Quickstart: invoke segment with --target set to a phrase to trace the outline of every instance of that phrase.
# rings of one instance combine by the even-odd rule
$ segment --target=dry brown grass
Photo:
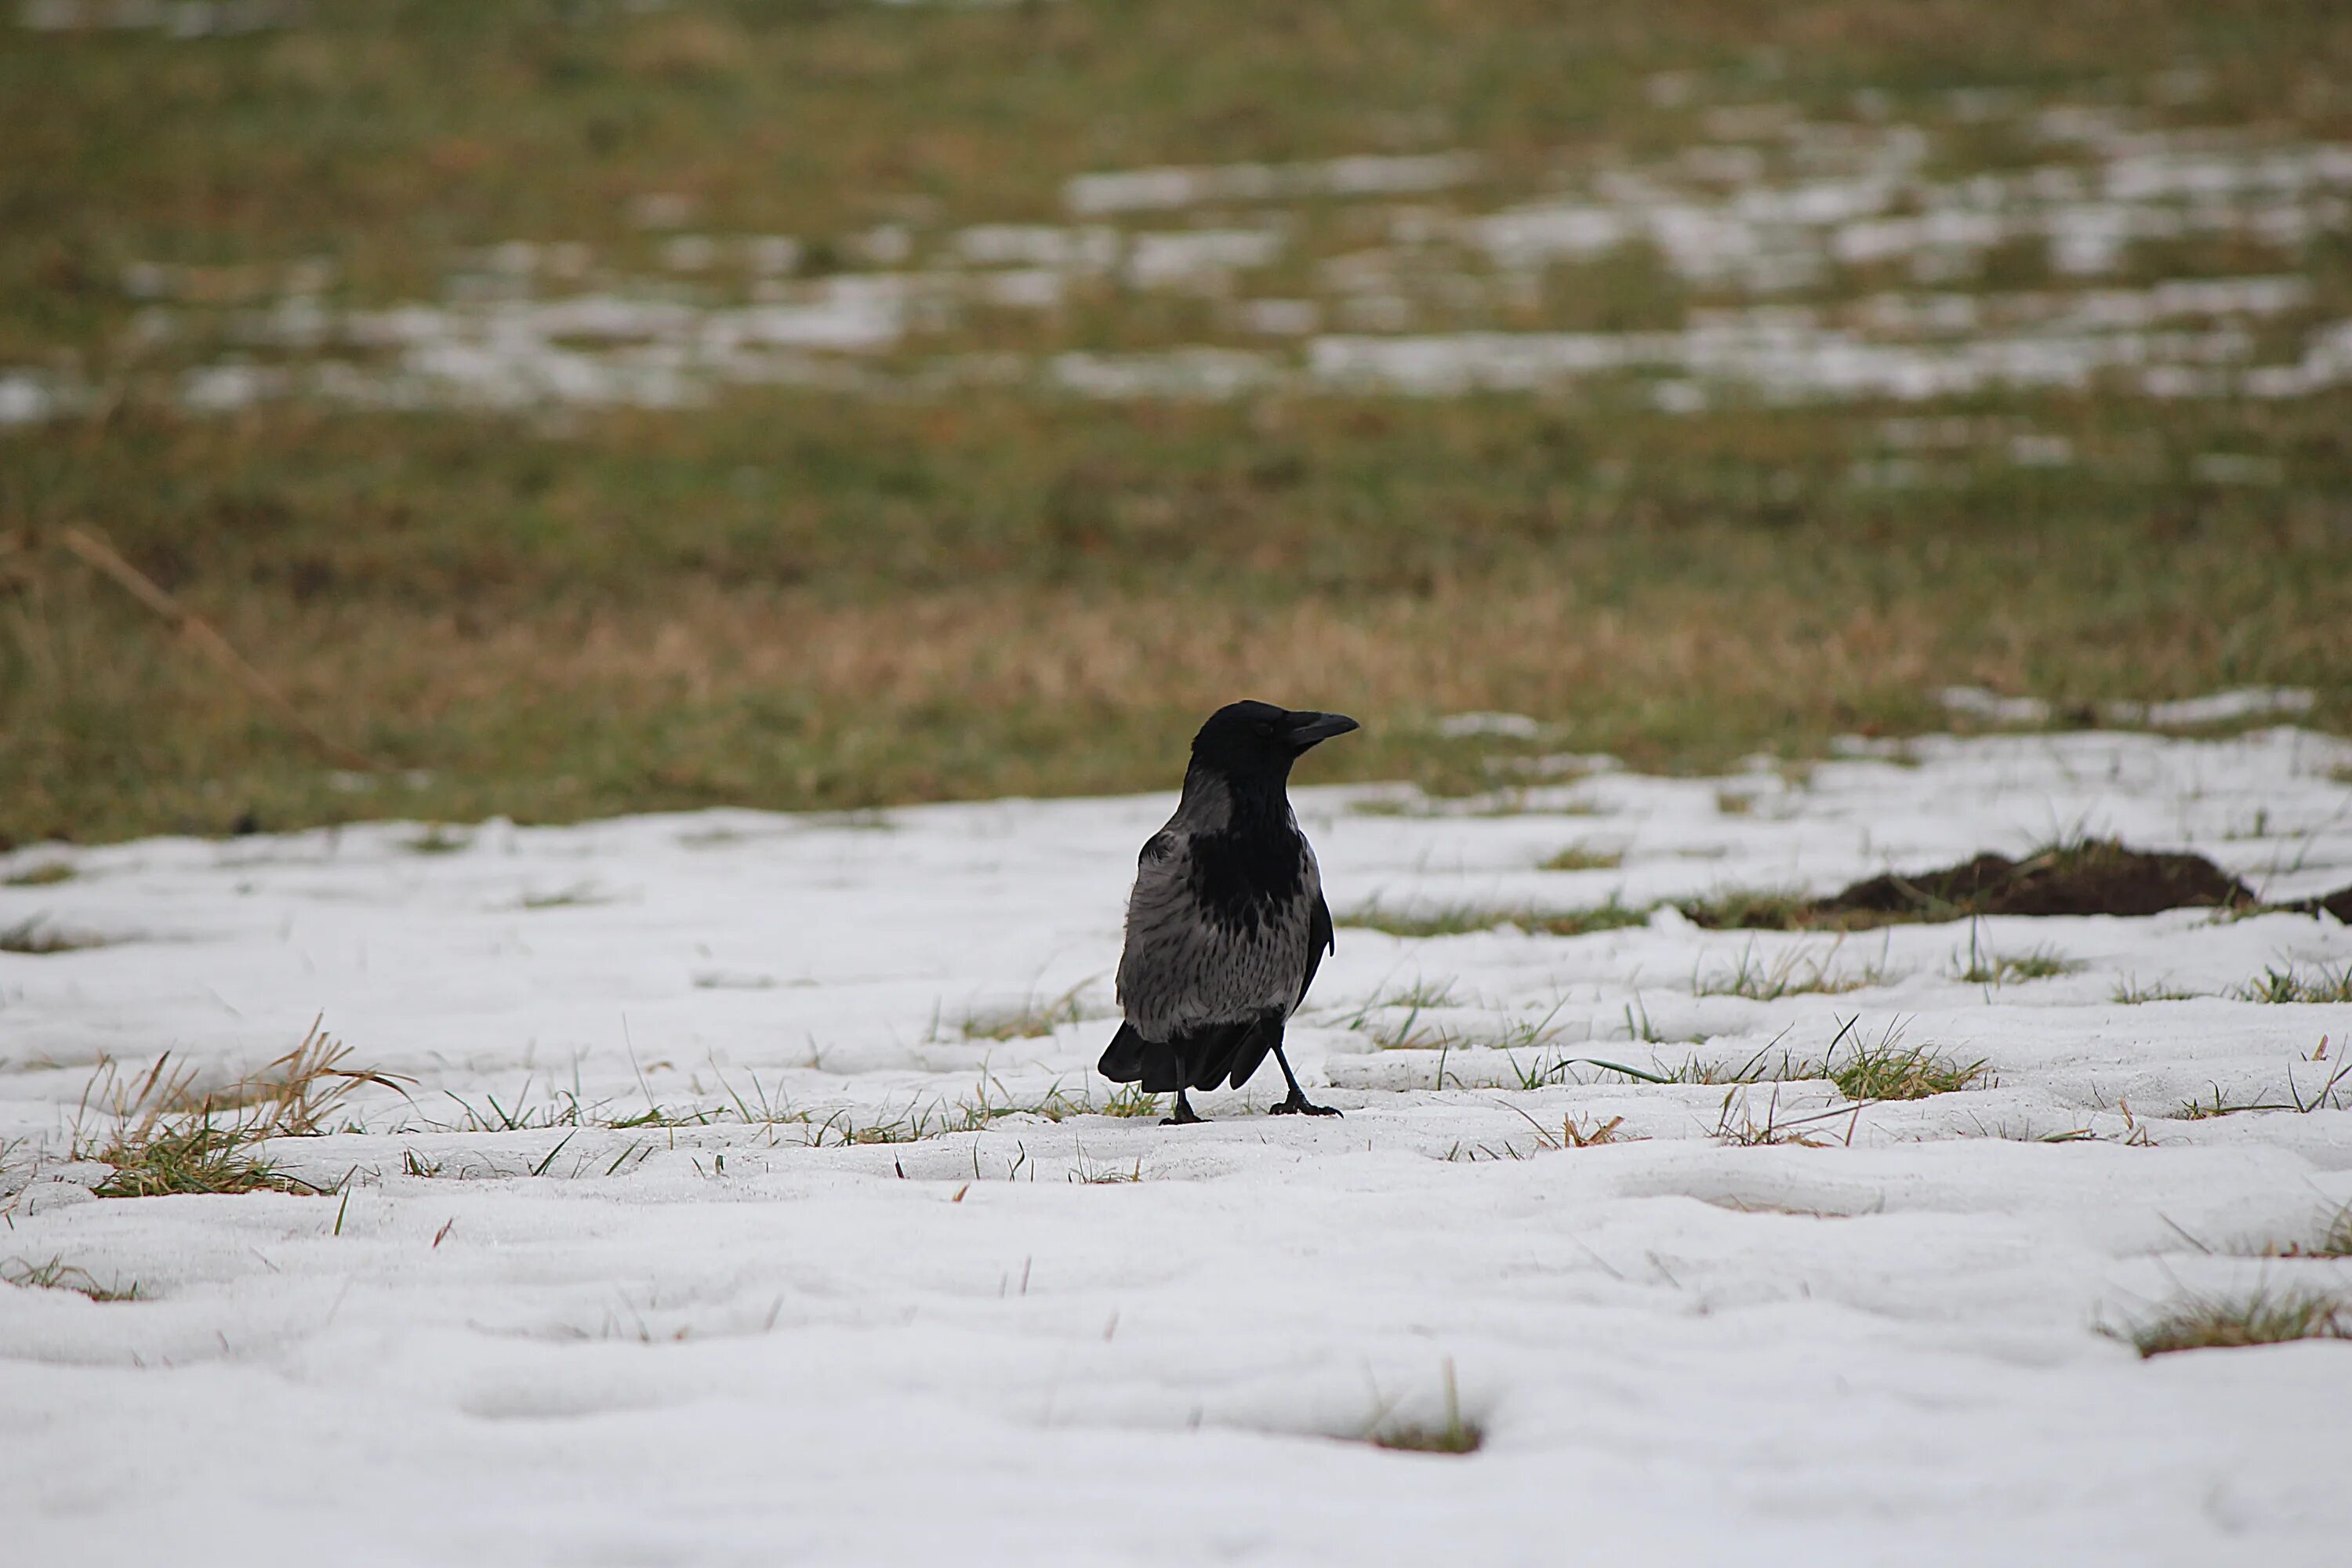
[[[787,687],[820,701],[851,698],[898,708],[949,701],[1002,708],[1036,703],[1127,706],[1139,690],[1189,710],[1259,689],[1346,694],[1371,711],[1439,714],[1506,700],[1522,709],[1560,711],[1597,687],[1656,691],[1700,685],[1731,701],[1767,699],[1779,707],[1808,680],[1810,717],[1828,719],[1842,702],[1919,685],[1935,667],[1940,620],[1907,605],[1899,618],[1861,609],[1822,622],[1809,609],[1769,593],[1747,595],[1736,618],[1718,595],[1656,595],[1636,614],[1593,605],[1570,584],[1440,584],[1425,595],[1260,605],[1185,592],[1147,597],[1029,589],[933,593],[844,605],[813,595],[728,590],[689,582],[663,605],[598,608],[477,626],[446,614],[356,616],[339,609],[236,616],[237,638],[320,711],[394,698],[394,710],[420,720],[512,697],[517,680],[556,693],[596,692],[622,705],[709,701]],[[210,691],[224,717],[243,712],[236,697],[194,671],[188,697]]]
[[[410,764],[474,775],[373,800],[326,798],[299,747],[270,738],[241,695],[111,626],[106,606],[54,603],[45,621],[19,623],[28,666],[70,668],[75,703],[167,718],[134,744],[169,774],[119,800],[54,795],[63,779],[28,779],[9,816],[18,834],[204,825],[222,809],[195,798],[198,778],[287,766],[253,754],[277,752],[309,778],[247,784],[267,822],[390,812],[464,818],[500,808],[526,817],[717,799],[802,806],[1164,785],[1196,715],[1245,692],[1342,708],[1368,718],[1370,733],[1318,757],[1310,771],[1328,778],[1419,775],[1460,786],[1424,729],[1433,716],[1468,708],[1581,715],[1581,732],[1643,763],[1706,762],[1759,741],[1817,745],[1860,713],[1916,714],[1935,674],[1952,669],[1958,616],[1932,596],[1824,616],[1766,584],[1734,595],[1657,586],[1634,608],[1593,605],[1571,584],[1440,584],[1429,592],[1258,605],[1181,588],[1155,596],[1004,586],[838,602],[815,595],[679,583],[659,604],[548,610],[486,624],[418,607],[227,600],[217,612],[230,637],[325,729]],[[2133,661],[2158,689],[2195,689],[2216,650],[2154,626],[2150,636],[2069,650],[2090,663]],[[761,731],[802,744],[794,765],[781,772],[756,752]],[[1977,623],[1968,640],[2032,646],[2035,631]],[[36,749],[47,740],[37,690],[22,720]]]

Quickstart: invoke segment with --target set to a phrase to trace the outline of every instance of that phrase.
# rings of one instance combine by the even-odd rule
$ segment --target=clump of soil
[[[1853,884],[1834,896],[1820,900],[1735,898],[1686,907],[1684,913],[1701,925],[1772,929],[1856,929],[1894,923],[1942,921],[1984,915],[2147,915],[2181,907],[2252,908],[2257,902],[2251,889],[2200,855],[2137,851],[2113,840],[2094,840],[2038,853],[2020,862],[1990,852],[1942,869],[1910,875],[1885,874]]]
[[[2332,915],[2341,923],[2352,926],[2352,884],[2334,892],[2284,906],[2295,912],[2315,913],[2325,911]]]
[[[2096,840],[2037,855],[2021,863],[1990,853],[1948,868],[1907,878],[1887,873],[1853,885],[1822,904],[1826,911],[1880,913],[1937,920],[1969,915],[2146,915],[2182,907],[2250,908],[2256,900],[2251,890],[2200,855],[2138,852],[2112,840]]]

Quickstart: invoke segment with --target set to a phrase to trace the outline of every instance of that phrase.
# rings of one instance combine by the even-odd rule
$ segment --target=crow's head
[[[1324,740],[1360,728],[1355,720],[1337,713],[1289,710],[1261,701],[1246,700],[1228,705],[1212,715],[1193,739],[1193,762],[1234,777],[1285,777],[1295,759]]]

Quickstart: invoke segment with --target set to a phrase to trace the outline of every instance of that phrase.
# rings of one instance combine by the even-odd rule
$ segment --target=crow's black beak
[[[1359,721],[1342,714],[1321,712],[1294,712],[1289,715],[1288,739],[1297,749],[1302,752],[1324,741],[1360,729]]]

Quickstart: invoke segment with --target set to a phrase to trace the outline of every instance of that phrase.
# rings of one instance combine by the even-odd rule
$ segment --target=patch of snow
[[[1014,265],[1104,271],[1115,264],[1124,245],[1118,230],[1104,226],[1068,227],[1042,225],[980,225],[958,231],[950,241],[952,248],[967,263],[986,266]]]
[[[42,423],[61,411],[60,401],[46,378],[28,372],[0,369],[0,427]]]
[[[1329,195],[1341,196],[1430,192],[1465,184],[1478,176],[1483,162],[1472,153],[1448,153],[1402,156],[1358,155],[1319,162],[1151,168],[1086,174],[1072,178],[1064,185],[1064,205],[1074,213],[1089,216],[1128,212],[1167,210],[1217,201],[1249,202]]]
[[[1257,299],[1241,301],[1236,309],[1242,324],[1249,331],[1271,336],[1304,336],[1314,332],[1320,323],[1320,308],[1315,300],[1297,299]]]
[[[1223,287],[1224,276],[1232,270],[1266,266],[1279,258],[1286,242],[1280,231],[1261,229],[1205,229],[1140,233],[1132,236],[1126,266],[1129,281],[1140,288],[1188,287],[1213,290]]]
[[[1439,734],[1450,738],[1460,738],[1492,735],[1517,739],[1534,740],[1541,734],[1541,725],[1535,719],[1522,714],[1489,711],[1470,711],[1444,716],[1433,726]]]
[[[2300,688],[2241,688],[2193,699],[2147,703],[2113,702],[2104,705],[2101,712],[2110,722],[2142,723],[2157,728],[2189,728],[2263,717],[2304,714],[2315,706],[2315,692]]]
[[[1267,1119],[1267,1082],[1202,1097],[1205,1127],[1106,1116],[1089,1068],[1114,1025],[1108,981],[1134,851],[1171,805],[1156,796],[926,806],[848,820],[725,810],[534,829],[488,824],[426,855],[409,824],[217,842],[176,838],[0,855],[0,876],[64,857],[72,880],[0,889],[0,927],[38,912],[121,940],[76,952],[0,955],[0,1134],[9,1263],[58,1262],[135,1300],[0,1285],[0,1509],[26,1561],[240,1560],[269,1538],[336,1560],[439,1564],[716,1559],[758,1539],[814,1560],[1111,1563],[1514,1559],[1538,1540],[1639,1561],[1982,1563],[1989,1516],[2040,1553],[2094,1563],[2334,1564],[2352,1525],[2337,1451],[2352,1356],[2320,1342],[2140,1359],[2108,1337],[2179,1297],[2347,1285],[2341,1261],[2252,1254],[2308,1240],[2352,1194],[2352,1110],[2178,1116],[2184,1102],[2316,1093],[2346,1045],[2346,1008],[2233,999],[2266,966],[2352,964],[2352,930],[2304,916],[2003,919],[1829,938],[1706,930],[1667,907],[1643,924],[1569,939],[1511,929],[1408,940],[1347,924],[1290,1038],[1294,1064],[1346,1120]],[[2278,897],[2352,882],[2352,743],[2281,728],[2215,742],[2117,733],[1914,739],[1899,752],[1826,761],[1771,795],[1772,815],[1726,816],[1717,792],[1764,781],[1604,773],[1417,816],[1396,788],[1297,790],[1339,910],[1539,909],[1565,886],[1633,908],[1736,888],[1815,889],[2086,830],[2207,853]],[[413,1080],[354,1097],[355,1130],[273,1143],[270,1157],[343,1194],[100,1199],[68,1135],[97,1064],[172,1058],[220,1085],[284,1052],[320,1010],[360,1064]],[[1820,1078],[1745,1087],[1635,1083],[1571,1058],[1667,1067],[1824,1051],[1848,1023],[1989,1066],[1990,1084],[1923,1100],[1854,1104]],[[1740,966],[1820,965],[1852,991],[1755,999],[1705,992]],[[1388,1452],[1349,1438],[1445,1424],[1450,1407],[1485,1434],[1469,1458]],[[959,1019],[1066,995],[1073,1005],[1028,1039],[965,1038]],[[1998,987],[1958,978],[1970,955],[2044,950],[2080,967]],[[1540,872],[1563,847],[1622,847],[1614,870]],[[1797,1120],[1817,1146],[1741,1147],[1734,1137]],[[2197,994],[2127,1005],[2126,984]]]
[[[1046,367],[1052,385],[1095,399],[1174,398],[1225,399],[1279,382],[1279,369],[1265,356],[1244,351],[1198,348],[1121,354],[1069,353],[1055,356]]]

